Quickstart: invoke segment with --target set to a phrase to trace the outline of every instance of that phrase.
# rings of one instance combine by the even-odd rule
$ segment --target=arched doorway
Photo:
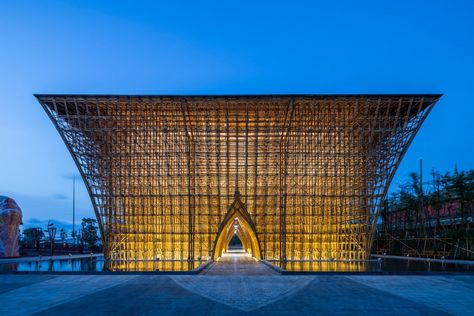
[[[236,196],[220,226],[214,248],[213,259],[216,260],[229,250],[229,243],[235,234],[240,239],[243,251],[251,255],[255,258],[259,260],[261,259],[261,253],[255,227],[251,218],[244,205],[240,200],[240,196],[236,191]]]
[[[243,244],[237,234],[234,234],[230,240],[228,246],[228,252],[243,252],[244,250]]]

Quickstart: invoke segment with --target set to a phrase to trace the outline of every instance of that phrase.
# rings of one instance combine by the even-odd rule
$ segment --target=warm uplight
[[[126,97],[108,96],[62,96],[38,97],[63,137],[79,166],[92,199],[101,229],[107,265],[112,270],[192,270],[210,258],[218,259],[227,249],[234,234],[240,238],[245,252],[258,259],[274,260],[286,269],[312,269],[313,265],[286,263],[304,261],[367,259],[370,252],[372,238],[381,201],[401,157],[416,131],[438,97],[432,96],[245,96],[220,97],[186,96],[179,97],[163,96]]]

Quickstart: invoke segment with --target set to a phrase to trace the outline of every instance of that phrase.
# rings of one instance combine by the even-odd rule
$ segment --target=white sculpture
[[[22,222],[22,211],[14,200],[10,198],[4,196],[0,196],[0,257],[19,257],[18,227]]]

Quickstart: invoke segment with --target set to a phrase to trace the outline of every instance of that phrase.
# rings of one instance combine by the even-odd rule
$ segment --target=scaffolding
[[[291,262],[330,260],[365,260],[369,256],[381,202],[397,167],[410,142],[440,95],[265,95],[243,96],[130,96],[108,95],[36,95],[62,137],[78,167],[91,197],[101,231],[108,268],[115,271],[187,271],[214,257],[221,233],[229,231],[223,222],[232,223],[227,213],[245,209],[245,227],[252,227],[251,244],[257,241],[261,258],[275,263],[283,268],[291,269]]]

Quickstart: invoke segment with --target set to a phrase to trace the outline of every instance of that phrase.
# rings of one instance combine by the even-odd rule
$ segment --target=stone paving
[[[218,262],[200,275],[162,275],[158,274],[102,275],[54,275],[50,274],[12,275],[0,275],[0,315],[181,315],[360,315],[364,314],[379,315],[474,315],[474,275],[459,274],[429,275],[364,275],[350,274],[328,275],[278,275],[270,268],[249,258],[228,259]],[[247,265],[246,269],[235,265],[240,260]]]
[[[278,273],[274,270],[262,263],[254,259],[251,255],[244,253],[233,253],[231,254],[225,253],[214,263],[207,268],[200,274],[211,275],[278,275]]]

